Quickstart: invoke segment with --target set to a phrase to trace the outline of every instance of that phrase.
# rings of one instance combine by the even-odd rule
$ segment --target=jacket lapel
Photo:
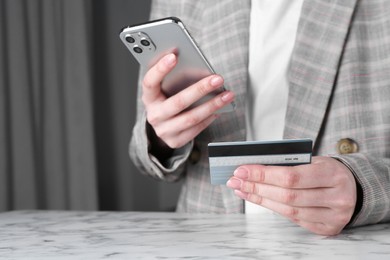
[[[225,0],[223,1],[213,1],[207,2],[207,8],[205,8],[201,18],[202,34],[197,36],[201,48],[216,71],[216,72],[224,76],[226,88],[233,91],[236,96],[235,100],[236,108],[234,112],[221,114],[221,116],[212,126],[211,131],[207,132],[206,136],[201,135],[198,139],[203,138],[207,140],[219,141],[246,140],[245,121],[245,106],[248,72],[249,31],[250,13],[250,0],[241,0],[238,9],[237,0]]]
[[[285,133],[284,134],[285,138],[312,138],[315,144],[325,117],[337,76],[338,68],[342,55],[345,42],[348,35],[349,28],[356,4],[358,0],[306,0],[303,5],[296,41],[290,65],[289,74],[289,81],[290,81],[288,106],[286,117]]]

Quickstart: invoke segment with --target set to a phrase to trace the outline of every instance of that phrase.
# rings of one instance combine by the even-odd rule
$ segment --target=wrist
[[[152,126],[147,123],[147,125],[146,129],[149,141],[149,145],[148,149],[150,154],[151,154],[155,157],[161,162],[163,163],[165,161],[169,158],[170,158],[173,153],[174,149],[170,148],[162,139],[158,137],[154,130]]]

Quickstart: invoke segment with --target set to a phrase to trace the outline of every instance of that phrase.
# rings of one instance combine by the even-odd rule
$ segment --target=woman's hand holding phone
[[[180,148],[192,140],[202,131],[206,128],[218,117],[217,110],[231,103],[234,99],[234,93],[230,91],[224,91],[206,102],[195,107],[187,109],[194,103],[206,95],[222,86],[224,82],[222,77],[218,75],[210,75],[170,97],[166,97],[161,90],[161,84],[163,80],[177,64],[177,58],[174,53],[170,53],[161,58],[157,63],[148,70],[143,79],[142,88],[142,99],[147,115],[147,121],[152,127],[157,137],[166,145],[172,149]]]
[[[188,143],[217,118],[216,114],[234,111],[235,106],[233,101],[234,93],[225,90],[222,77],[218,76],[180,19],[176,17],[167,17],[156,20],[123,28],[119,36],[121,40],[129,51],[142,67],[149,69],[144,77],[142,87],[142,98],[147,114],[147,120],[151,127],[147,127],[148,134],[151,140],[150,152],[162,161],[169,157],[169,152],[173,149],[182,147]]]

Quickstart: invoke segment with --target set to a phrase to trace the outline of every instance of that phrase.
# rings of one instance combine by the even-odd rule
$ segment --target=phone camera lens
[[[146,39],[142,39],[141,42],[142,45],[145,46],[149,46],[150,44],[151,43],[147,40]]]
[[[137,46],[136,46],[133,48],[134,52],[135,52],[139,54],[143,52],[142,48],[141,48]]]
[[[135,41],[135,39],[134,38],[130,36],[126,36],[125,38],[127,42],[132,43],[136,42]]]

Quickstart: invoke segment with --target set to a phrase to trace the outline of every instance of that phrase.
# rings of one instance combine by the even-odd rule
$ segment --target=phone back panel
[[[133,55],[140,65],[146,68],[150,68],[160,59],[165,55],[169,53],[174,53],[178,56],[178,61],[176,66],[164,79],[161,86],[165,95],[171,96],[177,93],[183,89],[197,82],[201,79],[207,76],[215,73],[211,66],[204,56],[201,51],[184,26],[184,24],[177,18],[172,17],[150,22],[143,24],[125,28],[120,34],[120,38],[128,49]],[[194,105],[195,106],[208,100],[224,90],[223,86],[222,88],[209,94]],[[223,108],[221,111],[231,111],[234,105]]]

